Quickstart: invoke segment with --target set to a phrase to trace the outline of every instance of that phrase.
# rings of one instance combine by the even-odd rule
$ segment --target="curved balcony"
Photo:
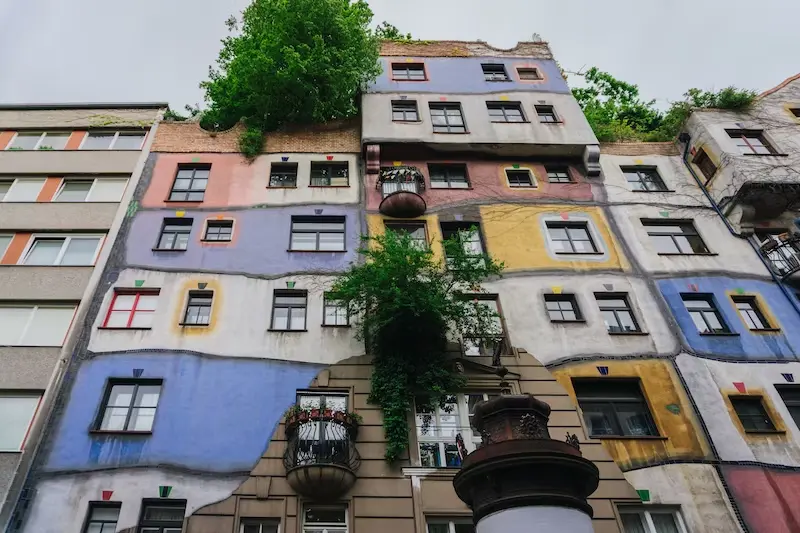
[[[348,491],[356,481],[355,472],[360,465],[361,460],[355,446],[358,424],[349,413],[325,411],[298,411],[287,416],[286,425],[287,449],[284,455],[284,463],[287,473],[287,481],[294,490],[305,497],[318,501],[329,501],[337,498]]]
[[[380,212],[385,215],[396,218],[414,218],[426,213],[426,203],[421,194],[425,187],[424,177],[416,167],[408,166],[382,167],[377,183],[377,187],[381,191],[383,199],[379,207]]]
[[[781,241],[771,241],[761,246],[761,253],[768,261],[772,270],[779,276],[786,278],[800,271],[800,236],[793,236]]]

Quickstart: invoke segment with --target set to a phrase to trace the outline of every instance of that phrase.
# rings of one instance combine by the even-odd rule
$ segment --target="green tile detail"
[[[146,280],[135,280],[134,283],[135,287],[140,288],[138,287],[142,287],[145,281]]]
[[[520,167],[520,165],[518,164],[514,164],[511,166],[515,169],[519,169]]]
[[[159,486],[159,497],[163,498],[167,498],[169,497],[173,487],[171,486]]]
[[[663,217],[668,218],[670,215],[669,211],[660,211],[659,214]]]
[[[133,216],[137,211],[138,209],[138,202],[135,200],[131,200],[133,201],[130,201],[126,211],[126,216],[129,217]]]
[[[735,291],[735,293],[740,295],[745,294],[745,290],[742,288],[736,288]]]
[[[650,491],[646,489],[636,490],[642,502],[649,502],[650,500]]]
[[[675,415],[680,414],[681,410],[679,405],[672,403],[674,404],[670,404],[666,405],[666,409],[670,412]]]
[[[200,162],[200,158],[199,157],[195,157],[191,159],[191,162]]]

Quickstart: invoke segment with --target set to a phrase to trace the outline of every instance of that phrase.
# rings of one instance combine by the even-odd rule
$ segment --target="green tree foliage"
[[[360,252],[367,260],[355,265],[336,281],[329,296],[345,302],[352,316],[358,317],[358,337],[364,339],[373,358],[373,369],[370,402],[382,406],[387,444],[386,459],[390,462],[397,460],[407,448],[409,431],[408,418],[413,409],[415,399],[428,407],[443,405],[445,397],[463,387],[464,382],[447,353],[448,333],[468,337],[482,337],[501,333],[497,330],[496,313],[470,296],[485,291],[480,284],[489,276],[499,274],[504,267],[487,256],[468,255],[458,236],[443,242],[447,261],[438,260],[430,249],[420,249],[407,234],[388,231],[383,235],[366,239]]]
[[[228,128],[240,120],[246,124],[248,133],[241,138],[240,147],[245,155],[252,158],[260,152],[261,144],[255,138],[287,124],[319,123],[353,116],[357,113],[356,98],[360,90],[381,73],[378,62],[379,40],[368,27],[373,14],[364,0],[254,0],[244,11],[240,24],[229,19],[226,23],[233,32],[241,26],[241,31],[224,39],[216,67],[209,68],[209,80],[200,84],[210,105],[200,122],[206,128]]]
[[[589,86],[582,88],[576,88],[572,91],[594,131],[599,141],[672,141],[677,134],[693,108],[715,108],[736,110],[749,108],[757,95],[752,91],[729,87],[716,92],[692,88],[685,93],[683,100],[673,102],[666,113],[656,108],[654,100],[646,101],[641,100],[638,86],[619,80],[608,73],[592,67],[584,75]]]
[[[413,37],[410,33],[402,34],[397,27],[385,21],[378,25],[375,31],[377,37],[384,40],[403,41],[412,41]]]

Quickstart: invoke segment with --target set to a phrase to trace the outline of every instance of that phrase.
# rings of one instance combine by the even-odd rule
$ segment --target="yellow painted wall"
[[[763,388],[752,388],[748,387],[747,391],[744,395],[734,388],[728,389],[724,388],[720,390],[722,395],[731,420],[739,432],[748,444],[769,444],[779,446],[785,445],[790,442],[788,431],[781,416],[773,404],[769,396]],[[749,396],[760,397],[763,406],[769,417],[775,426],[776,432],[772,433],[766,432],[761,433],[757,432],[746,432],[732,404],[730,398],[732,396]]]
[[[387,218],[380,215],[367,215],[367,223],[369,236],[373,236],[382,235],[385,231],[385,221],[394,222],[426,222],[426,227],[427,239],[437,261],[443,261],[442,236],[438,215],[428,215],[412,219],[401,219]]]
[[[571,378],[601,378],[597,366],[607,366],[609,370],[607,378],[639,378],[654,421],[663,439],[612,438],[600,439],[606,449],[623,471],[670,459],[711,459],[710,450],[692,410],[687,396],[670,361],[662,360],[628,360],[624,361],[604,360],[563,367],[551,371],[577,404]],[[674,414],[666,408],[670,403],[680,406],[680,414]]]

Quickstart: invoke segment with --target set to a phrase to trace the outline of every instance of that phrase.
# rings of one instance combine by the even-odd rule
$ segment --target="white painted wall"
[[[493,513],[480,520],[476,526],[476,533],[536,533],[540,532],[583,533],[594,533],[591,518],[583,512],[570,508],[550,506],[529,506],[509,509]]]

